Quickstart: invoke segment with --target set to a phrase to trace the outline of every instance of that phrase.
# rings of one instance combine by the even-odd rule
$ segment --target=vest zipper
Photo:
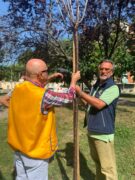
[[[101,112],[102,119],[103,123],[104,128],[105,126],[105,120],[103,114],[103,112]]]

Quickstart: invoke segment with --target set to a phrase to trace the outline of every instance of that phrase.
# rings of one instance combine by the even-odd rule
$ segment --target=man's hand
[[[70,80],[76,83],[81,77],[80,72],[80,71],[75,72],[77,73],[72,73],[72,80]]]
[[[0,99],[0,104],[5,105],[3,106],[9,107],[9,103],[10,97],[7,95],[3,95],[5,96],[1,96]]]
[[[63,74],[61,73],[54,73],[48,77],[48,81],[50,81],[56,78],[60,78],[63,79]]]
[[[75,86],[78,80],[81,78],[80,71],[75,72],[77,73],[72,73],[72,77],[70,85],[71,88],[71,86],[75,88]]]

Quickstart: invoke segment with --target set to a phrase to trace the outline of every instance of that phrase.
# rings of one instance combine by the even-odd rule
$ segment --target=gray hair
[[[114,62],[110,60],[106,59],[105,59],[100,62],[98,68],[102,63],[106,62],[112,64],[112,70],[114,73],[115,66]]]

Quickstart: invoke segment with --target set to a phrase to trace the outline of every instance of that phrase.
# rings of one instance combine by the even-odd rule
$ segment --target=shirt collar
[[[28,81],[35,85],[39,87],[44,88],[44,85],[41,84],[37,82],[30,80],[26,80]]]

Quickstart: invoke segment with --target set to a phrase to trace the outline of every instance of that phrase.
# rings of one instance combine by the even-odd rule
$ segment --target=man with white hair
[[[120,94],[118,86],[115,84],[112,77],[114,72],[114,65],[112,61],[106,60],[102,60],[104,61],[101,61],[98,67],[98,72],[99,72],[97,81],[94,85],[92,89],[90,94],[83,92],[79,86],[76,86],[76,90],[81,99],[87,103],[88,105],[87,120],[88,128],[89,146],[90,144],[91,155],[96,165],[96,180],[116,180],[118,179],[117,174],[115,158],[114,145],[115,120],[115,111],[117,102]]]

